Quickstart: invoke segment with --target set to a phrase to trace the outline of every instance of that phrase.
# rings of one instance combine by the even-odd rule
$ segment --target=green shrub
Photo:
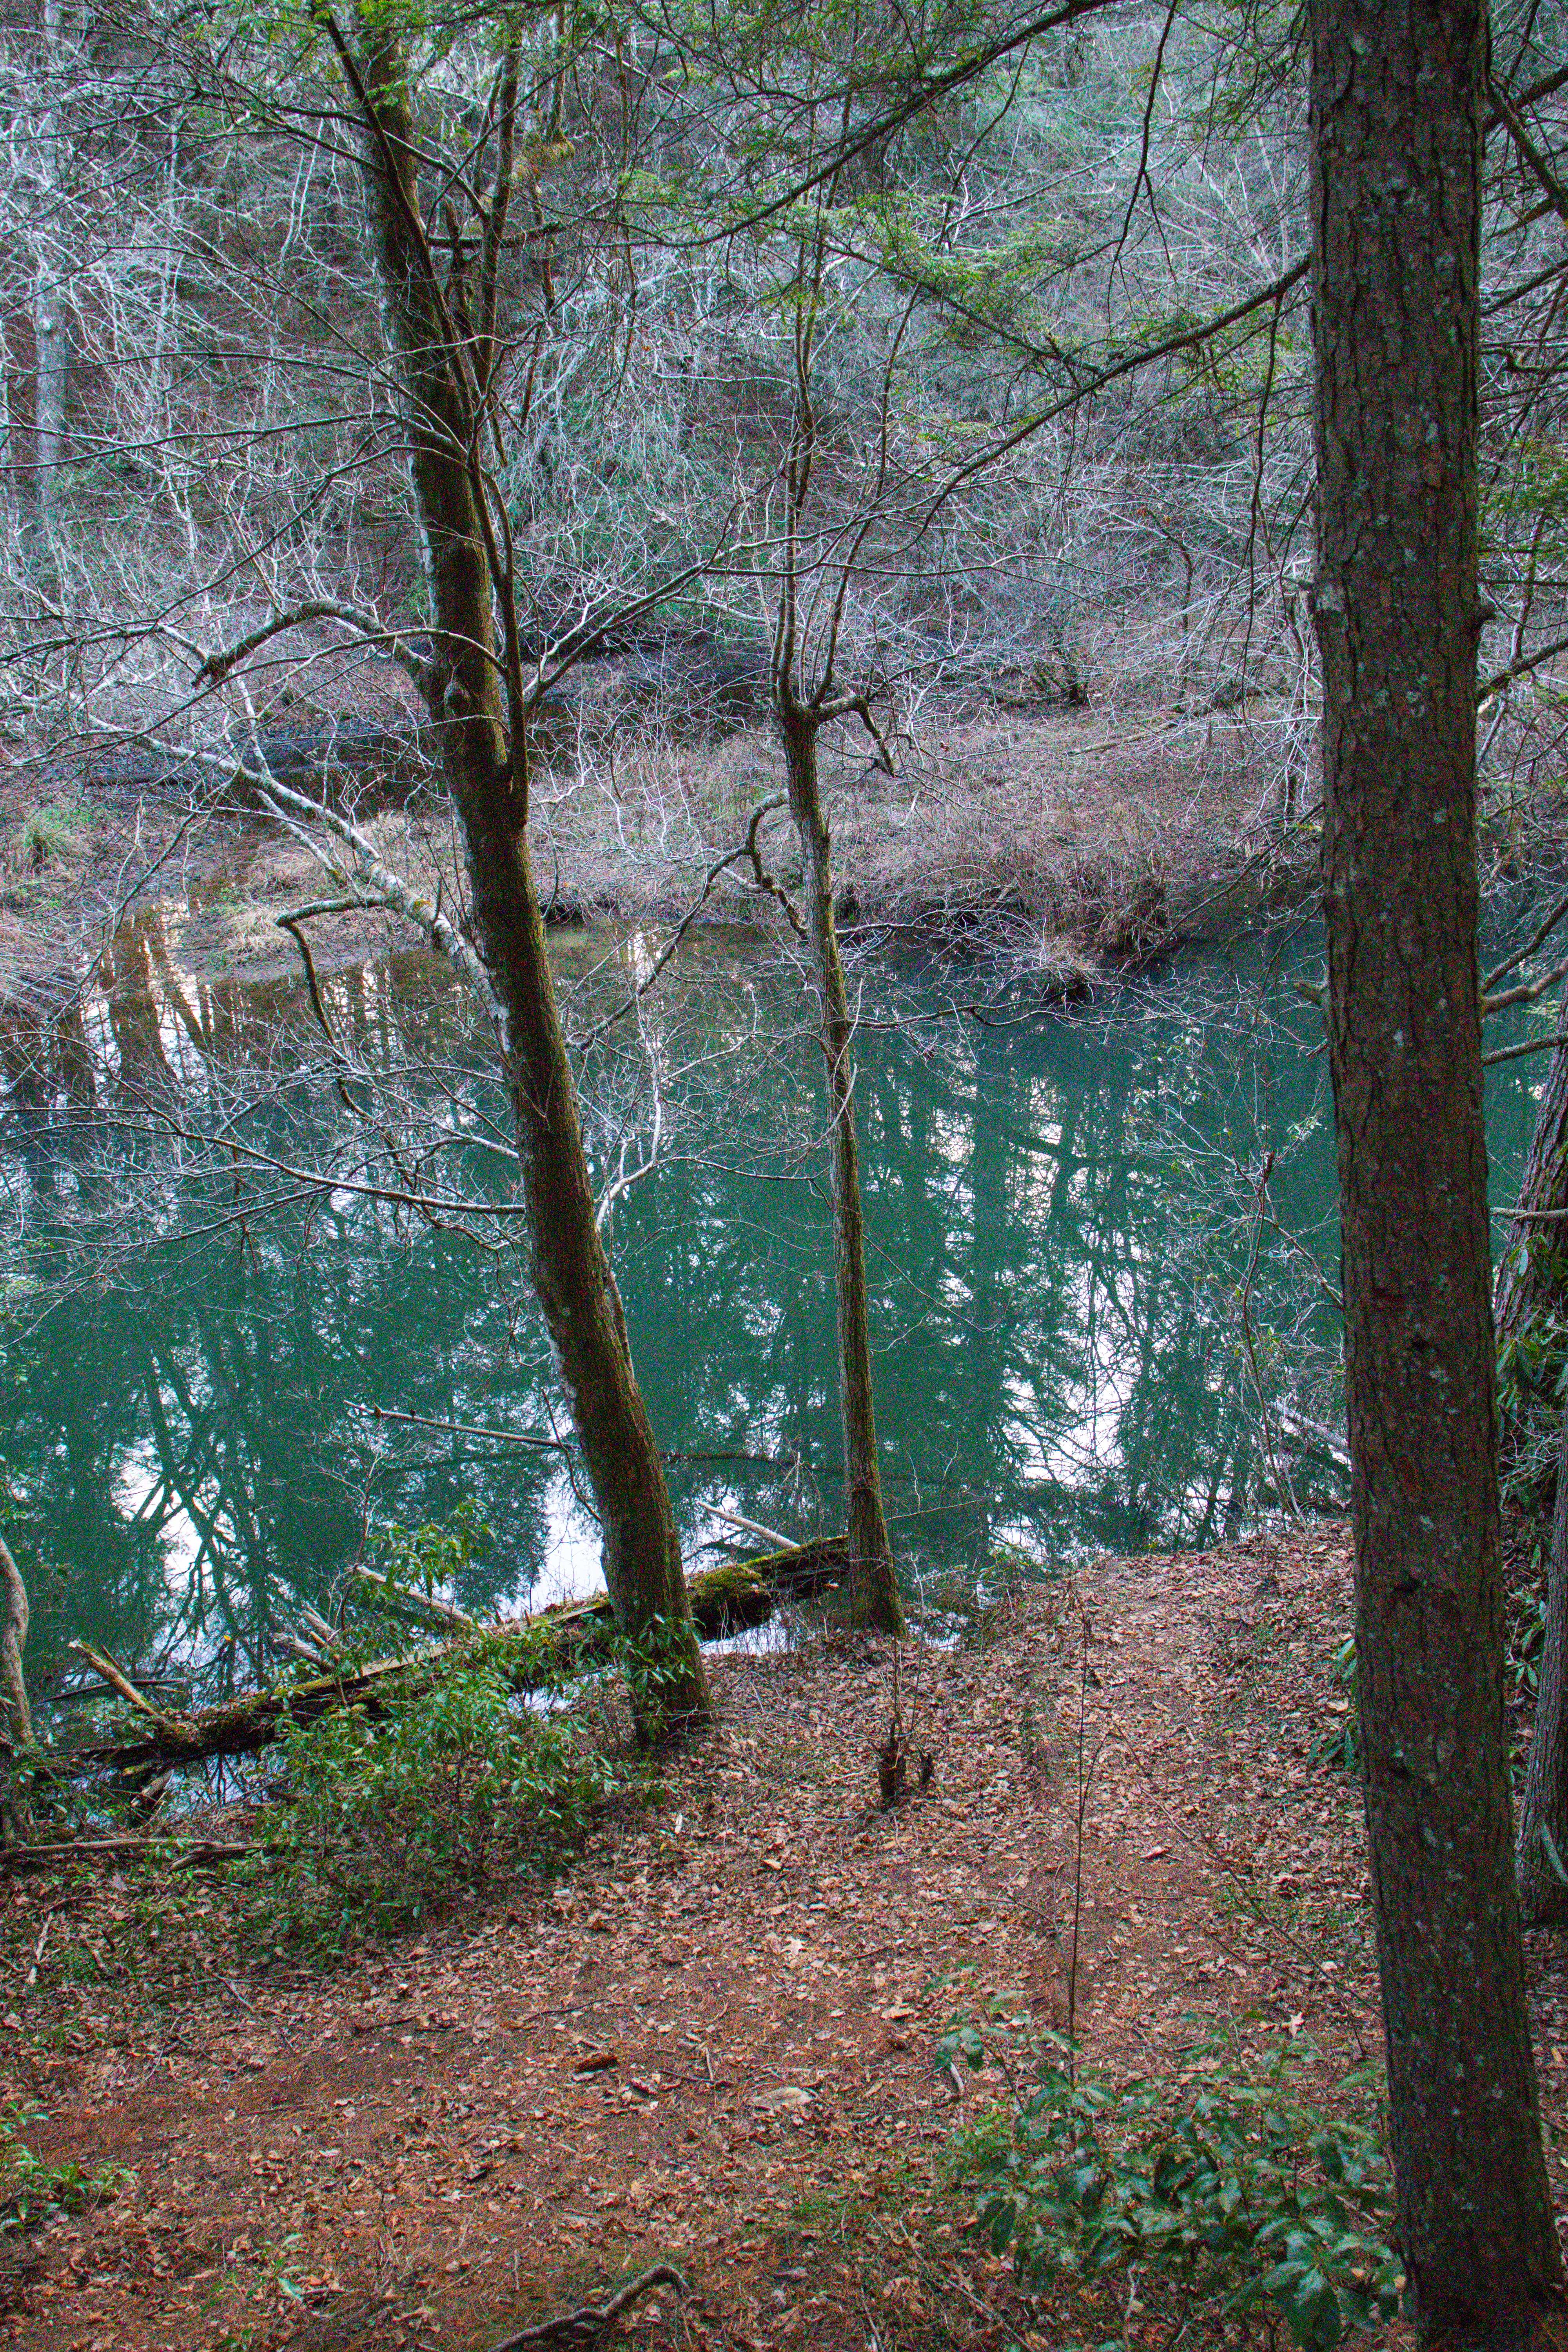
[[[519,1644],[484,1637],[468,1645],[424,1685],[372,1717],[362,1707],[340,1711],[289,1733],[279,1751],[281,1796],[268,1822],[266,1850],[250,1867],[249,1936],[254,1942],[300,1946],[319,1958],[337,1956],[364,1937],[398,1932],[525,1866],[548,1871],[581,1841],[598,1805],[621,1777],[580,1718],[525,1703],[514,1687]]]
[[[410,1528],[391,1521],[377,1531],[374,1565],[386,1580],[382,1606],[395,1612],[399,1600],[407,1599],[417,1607],[420,1598],[430,1599],[449,1589],[453,1601],[460,1599],[463,1580],[493,1544],[493,1534],[469,1504],[460,1503],[447,1520]]]
[[[1069,2064],[1066,2044],[1024,2022],[982,2030],[972,2023],[957,2027],[940,2046],[942,2063],[979,2066],[1002,2048],[1016,2096],[955,2139],[948,2158],[952,2178],[978,2197],[977,2224],[998,2254],[1011,2251],[1021,2280],[1031,2288],[1065,2279],[1094,2285],[1138,2271],[1232,2314],[1272,2304],[1300,2346],[1326,2352],[1352,2326],[1371,2326],[1397,2314],[1402,2277],[1386,2239],[1392,2214],[1392,2180],[1379,2136],[1363,2125],[1327,2117],[1296,2099],[1289,2084],[1304,2045],[1284,2043],[1267,2063],[1248,2066],[1214,2042],[1184,2053],[1182,2082],[1133,2081],[1119,2087]]]
[[[75,2161],[53,2166],[39,2158],[20,2135],[47,2119],[42,2110],[11,2100],[0,2113],[0,2233],[34,2231],[60,2212],[75,2214],[112,2198],[136,2179],[134,2172],[112,2164],[87,2169]]]

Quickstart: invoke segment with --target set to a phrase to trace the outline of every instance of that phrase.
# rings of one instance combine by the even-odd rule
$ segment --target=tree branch
[[[333,600],[311,599],[282,609],[229,646],[208,653],[197,667],[193,683],[222,684],[236,667],[276,636],[317,620],[332,620],[351,629],[364,642],[381,646],[405,669],[422,691],[427,666],[407,639],[383,625],[374,616]]]
[[[434,902],[416,891],[383,860],[369,835],[349,819],[279,782],[268,773],[256,779],[269,812],[312,854],[335,882],[357,893],[360,904],[384,906],[416,925],[467,979],[499,1027],[503,1025],[502,1007],[478,953]],[[353,873],[329,856],[302,819],[321,826],[353,851],[356,863]]]

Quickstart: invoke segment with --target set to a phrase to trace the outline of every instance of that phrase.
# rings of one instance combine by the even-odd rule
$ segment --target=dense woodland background
[[[995,707],[1114,709],[1135,761],[1188,793],[1205,760],[1246,772],[1245,816],[1289,827],[1315,794],[1306,111],[1301,24],[1284,9],[844,10],[801,26],[774,14],[555,13],[416,25],[413,63],[431,167],[430,230],[459,301],[482,268],[466,176],[493,167],[504,35],[519,38],[513,198],[494,296],[497,436],[488,464],[509,528],[552,767],[574,782],[635,773],[648,736],[759,708],[773,628],[800,320],[811,315],[817,463],[799,552],[822,624],[846,577],[843,655],[894,735]],[[174,775],[211,787],[269,740],[346,720],[392,725],[408,699],[389,655],[428,625],[353,127],[324,32],[266,12],[84,13],[50,4],[6,28],[3,485],[8,562],[4,722],[12,760],[47,778]],[[1483,463],[1485,778],[1517,827],[1549,799],[1559,740],[1545,654],[1564,634],[1560,382],[1563,197],[1554,165],[1562,29],[1551,8],[1496,14],[1485,261]],[[995,873],[1027,853],[1027,792],[995,809]],[[321,612],[215,676],[208,657],[312,604]]]

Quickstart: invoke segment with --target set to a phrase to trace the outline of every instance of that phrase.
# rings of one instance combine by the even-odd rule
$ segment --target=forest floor
[[[936,719],[888,778],[847,743],[824,753],[843,925],[876,940],[990,947],[1068,990],[1270,897],[1284,872],[1311,863],[1311,839],[1280,843],[1268,714],[1228,713],[1187,719],[1152,710],[1010,711]],[[135,928],[130,963],[212,983],[263,983],[298,971],[297,951],[275,919],[286,908],[331,893],[306,849],[258,816],[229,809],[191,818],[177,798],[40,781],[21,766],[0,769],[0,1004],[92,970],[110,930]],[[683,743],[636,728],[535,777],[531,843],[540,892],[555,920],[670,923],[697,901],[713,863],[743,845],[752,811],[782,789],[776,748],[767,730],[755,725],[713,740]],[[417,887],[461,894],[448,814],[438,807],[382,805],[363,804],[386,860]],[[317,964],[331,972],[416,938],[397,919],[361,913],[311,921]],[[777,909],[743,882],[744,863],[718,877],[702,919],[769,924]],[[786,814],[777,811],[761,836],[767,862],[786,884],[799,863]]]
[[[223,1883],[122,1875],[9,1885],[0,1958],[0,2095],[47,2112],[25,2136],[40,2162],[125,2166],[135,2177],[97,2208],[5,2239],[2,2340],[28,2352],[484,2352],[521,2326],[571,2310],[662,2261],[689,2284],[647,2293],[620,2326],[632,2344],[742,2352],[973,2352],[1173,2341],[1178,2308],[1145,2280],[1138,2312],[1027,2299],[966,2228],[974,2202],[943,2174],[952,2136],[1007,2094],[1002,2075],[941,2072],[934,2054],[944,2026],[1005,1993],[1047,2028],[1065,2026],[1070,1961],[1085,2063],[1110,2076],[1203,2074],[1192,2045],[1230,2029],[1238,2051],[1307,2045],[1310,2095],[1331,2112],[1380,2038],[1357,1790],[1319,1750],[1345,1717],[1331,1657],[1348,1623],[1349,1572],[1343,1528],[1329,1522],[1199,1555],[1097,1561],[1069,1584],[1024,1584],[975,1618],[961,1645],[921,1655],[915,1736],[937,1759],[931,1788],[880,1811],[872,1755],[889,1717],[889,1645],[828,1632],[784,1651],[716,1660],[721,1729],[669,1764],[655,1801],[617,1820],[564,1879],[520,1882],[422,1934],[323,1975],[237,1958]],[[1534,1938],[1528,1967],[1558,2201],[1568,2100],[1568,1953]],[[1265,2327],[1207,2315],[1186,2343],[1263,2345]]]

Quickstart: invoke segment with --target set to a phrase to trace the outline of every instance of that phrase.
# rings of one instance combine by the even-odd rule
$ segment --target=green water
[[[329,1070],[300,989],[200,983],[173,963],[153,916],[117,943],[112,974],[87,1007],[75,1081],[47,1101],[11,1100],[4,1137],[12,1316],[1,1337],[11,1533],[37,1592],[33,1670],[46,1686],[74,1633],[136,1660],[197,1664],[209,1689],[267,1666],[301,1598],[328,1606],[347,1562],[373,1559],[388,1526],[444,1520],[468,1504],[491,1532],[455,1581],[466,1606],[543,1600],[596,1580],[595,1528],[573,1485],[571,1454],[374,1417],[376,1405],[480,1431],[553,1435],[560,1411],[515,1223],[483,1247],[353,1191],[364,1130],[342,1102],[367,1103],[374,1077],[424,1139],[423,1178],[466,1198],[505,1195],[505,1118],[484,1077],[483,1045],[447,976],[419,957],[397,957],[330,983],[329,1007],[343,1056]],[[1333,1271],[1332,1161],[1318,1018],[1288,984],[1319,958],[1310,939],[1189,955],[1100,1006],[939,1014],[942,990],[918,971],[867,980],[858,1101],[868,1220],[879,1423],[890,1512],[904,1573],[934,1608],[942,1582],[983,1580],[1002,1547],[1051,1559],[1218,1540],[1277,1507],[1282,1475],[1308,1502],[1336,1494],[1332,1467],[1261,1436],[1257,1386],[1308,1417],[1333,1421],[1333,1318],[1313,1286],[1308,1252]],[[792,1535],[841,1520],[828,1227],[812,1059],[795,983],[736,942],[699,948],[586,1068],[591,1138],[600,1181],[636,1166],[657,1119],[665,1162],[616,1201],[612,1235],[636,1357],[694,1564],[733,1532],[724,1510]],[[1494,1198],[1510,1198],[1544,1057],[1500,1069],[1491,1104]],[[647,963],[637,941],[562,948],[580,1028]],[[346,1187],[323,1197],[242,1160],[217,1176],[192,1137],[221,1129],[298,1168],[331,1159]],[[1293,1242],[1250,1220],[1259,1167],[1275,1151],[1267,1207]]]

